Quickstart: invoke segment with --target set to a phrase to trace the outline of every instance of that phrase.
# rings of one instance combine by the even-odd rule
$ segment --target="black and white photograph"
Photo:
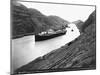
[[[35,73],[54,72],[67,71],[86,70],[91,70],[96,69],[96,6],[94,5],[71,4],[67,3],[58,3],[48,2],[44,2],[25,0],[11,0],[11,23],[10,27],[11,41],[11,73],[14,74],[31,74]]]

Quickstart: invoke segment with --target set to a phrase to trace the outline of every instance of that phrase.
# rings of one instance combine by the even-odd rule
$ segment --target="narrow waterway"
[[[28,36],[27,36],[20,38],[12,40],[12,66],[13,70],[14,70],[32,61],[37,58],[37,57],[42,56],[46,54],[55,49],[59,48],[69,42],[73,40],[79,36],[80,34],[80,33],[75,24],[69,24],[69,27],[71,28],[66,28],[67,31],[66,34],[58,37],[53,38],[48,40],[37,42],[35,42],[35,38],[34,35]]]

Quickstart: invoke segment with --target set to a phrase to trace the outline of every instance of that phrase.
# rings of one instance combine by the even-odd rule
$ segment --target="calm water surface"
[[[30,62],[31,61],[32,61],[37,58],[37,57],[42,56],[46,54],[55,49],[59,48],[69,42],[73,40],[79,36],[80,34],[79,30],[77,29],[76,25],[72,24],[68,25],[70,26],[70,28],[66,28],[67,32],[65,35],[61,36],[51,39],[43,41],[37,42],[35,42],[35,40],[34,35],[28,36],[27,36],[20,38],[12,40],[12,69],[14,70]],[[73,32],[72,30],[73,28]]]

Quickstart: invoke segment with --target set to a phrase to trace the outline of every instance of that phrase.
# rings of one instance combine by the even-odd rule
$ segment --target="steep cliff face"
[[[88,27],[89,26],[93,24],[95,27],[96,21],[96,9],[89,17],[86,21],[82,26],[82,31],[85,32],[86,32],[86,31]],[[91,30],[94,28],[90,29]],[[89,30],[89,29],[88,28],[88,30]]]
[[[45,31],[51,28],[51,29],[55,29],[57,30],[62,28],[62,27],[67,25],[68,23],[68,22],[58,17],[53,16],[53,18],[51,18],[42,14],[41,12],[37,10],[32,8],[28,8],[23,5],[19,3],[12,3],[11,16],[12,14],[11,18],[12,16],[12,27],[11,25],[12,29],[12,38],[16,38],[25,36],[26,35],[32,35],[30,34],[34,35],[39,33],[40,32]]]
[[[20,72],[29,73],[35,72],[39,70],[41,70],[39,71],[47,69],[52,71],[53,70],[57,69],[58,70],[70,70],[85,69],[83,70],[88,69],[95,69],[96,67],[96,24],[95,17],[96,19],[95,13],[96,15],[95,10],[89,17],[84,24],[82,28],[83,32],[78,38],[71,42],[65,45],[60,48],[53,51],[47,54],[42,57],[40,57],[24,66],[23,66],[15,71],[15,73],[20,73],[18,72],[22,73]]]

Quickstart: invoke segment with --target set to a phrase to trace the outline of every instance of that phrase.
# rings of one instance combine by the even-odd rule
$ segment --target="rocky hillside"
[[[61,28],[66,26],[68,23],[68,22],[56,16],[57,17],[53,16],[52,19],[49,15],[49,17],[43,14],[39,11],[35,9],[31,8],[28,8],[23,5],[19,3],[12,3],[11,16],[12,14],[11,18],[12,16],[12,24],[11,29],[12,27],[12,38],[15,38],[22,37],[26,35],[32,35],[30,34],[34,35],[39,33],[40,32],[45,31],[51,28],[51,29],[56,30],[61,29]],[[52,20],[53,19],[55,20]]]
[[[90,25],[95,24],[96,24],[96,20],[95,22],[96,18],[96,9],[89,17],[83,25],[82,27],[82,31],[85,32],[86,32],[87,29]],[[91,28],[90,30],[92,30]],[[95,30],[95,27],[94,28]]]
[[[54,50],[51,52],[47,54],[42,57],[40,57],[33,61],[29,63],[28,64],[21,67],[14,72],[17,73],[29,73],[47,71],[54,71],[69,70],[80,70],[95,69],[96,67],[96,18],[95,20],[96,16],[95,17],[96,12],[94,11],[89,17],[83,25],[82,28],[83,33],[76,39],[73,41],[65,45],[58,49]]]

